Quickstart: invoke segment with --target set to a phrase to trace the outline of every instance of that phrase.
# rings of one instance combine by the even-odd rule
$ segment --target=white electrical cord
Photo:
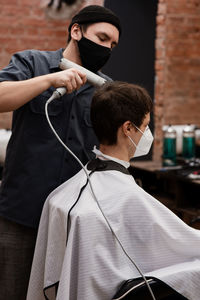
[[[48,104],[52,101],[57,98],[60,98],[61,94],[57,89],[47,101],[45,105],[45,112],[48,123],[53,132],[58,140],[63,146],[77,161],[80,165],[84,171],[87,177],[91,190],[93,196],[106,222],[112,233],[118,242],[120,246],[125,254],[135,267],[140,274],[144,280],[148,288],[153,300],[157,300],[156,299],[150,286],[147,280],[140,269],[137,265],[129,255],[124,248],[118,237],[116,235],[112,228],[99,203],[93,189],[89,175],[86,168],[85,167],[79,159],[67,146],[61,139],[58,135],[53,126],[49,118],[48,111]],[[64,92],[64,87],[63,90]]]

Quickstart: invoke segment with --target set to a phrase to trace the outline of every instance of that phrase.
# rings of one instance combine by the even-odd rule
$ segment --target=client
[[[161,280],[186,298],[196,300],[200,299],[199,283],[200,279],[200,231],[189,227],[171,211],[137,185],[133,177],[128,172],[129,162],[132,157],[147,154],[153,141],[153,137],[148,126],[152,107],[152,102],[146,90],[138,86],[123,82],[110,82],[97,89],[94,95],[91,108],[91,118],[93,127],[100,143],[100,150],[94,149],[97,158],[86,165],[86,170],[89,175],[91,186],[83,169],[77,174],[52,192],[46,200],[41,218],[29,286],[27,300],[57,299],[62,300],[110,300],[114,295],[124,280],[142,276],[131,261],[134,261],[145,276],[152,276]]]

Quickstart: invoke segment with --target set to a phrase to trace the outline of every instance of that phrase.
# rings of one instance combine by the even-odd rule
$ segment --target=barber
[[[54,127],[62,139],[79,158],[84,165],[91,158],[93,146],[98,143],[90,122],[90,103],[95,89],[86,80],[85,73],[74,69],[61,71],[58,66],[61,59],[66,58],[90,70],[107,79],[105,75],[99,72],[109,58],[113,48],[117,45],[121,31],[120,22],[117,16],[111,11],[101,6],[92,5],[84,8],[73,18],[69,28],[69,40],[66,48],[55,51],[48,51],[28,50],[14,54],[8,66],[0,71],[0,112],[13,111],[12,134],[8,145],[0,193],[0,284],[1,288],[0,299],[19,300],[25,299],[39,221],[43,205],[46,198],[51,191],[78,172],[80,168],[78,164],[65,150],[59,143],[54,136],[46,121],[44,109],[46,101],[57,87],[65,87],[68,93],[60,100],[52,102],[49,106],[49,115]]]

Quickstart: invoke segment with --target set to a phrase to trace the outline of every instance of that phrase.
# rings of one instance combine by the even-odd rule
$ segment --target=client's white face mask
[[[134,146],[135,146],[136,150],[133,156],[133,157],[137,157],[142,156],[148,154],[152,144],[153,140],[154,139],[150,129],[148,125],[143,133],[138,127],[134,125],[137,129],[138,130],[142,133],[142,137],[140,139],[137,145],[134,142],[130,136],[128,136],[128,137]]]

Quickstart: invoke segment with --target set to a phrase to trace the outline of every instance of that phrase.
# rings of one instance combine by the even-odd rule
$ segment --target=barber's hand
[[[51,84],[56,88],[61,87],[65,87],[67,91],[67,93],[70,93],[74,91],[74,90],[78,90],[79,88],[85,84],[87,79],[85,74],[82,72],[74,68],[70,68],[70,69],[50,74],[52,82]]]

